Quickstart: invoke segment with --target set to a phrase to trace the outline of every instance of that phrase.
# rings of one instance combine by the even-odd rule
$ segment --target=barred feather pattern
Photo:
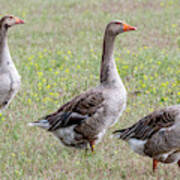
[[[176,117],[180,110],[180,104],[179,106],[177,105],[178,106],[173,106],[156,111],[146,116],[130,127],[129,128],[115,131],[114,134],[119,133],[117,132],[121,133],[120,138],[121,139],[125,140],[129,140],[131,138],[139,139],[141,140],[145,140],[151,138],[151,136],[157,132],[162,128],[167,128],[173,125],[175,121],[175,117]]]
[[[118,130],[114,132],[114,136],[123,140],[127,141],[132,149],[137,153],[141,155],[145,155],[164,163],[170,163],[179,162],[180,160],[180,105],[173,105],[175,106],[170,106],[166,108],[155,111],[152,113],[143,118],[135,124],[128,128],[120,130]]]

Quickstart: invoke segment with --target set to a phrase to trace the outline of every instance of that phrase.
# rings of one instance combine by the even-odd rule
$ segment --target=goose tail
[[[48,121],[49,120],[43,119],[39,120],[34,122],[28,123],[28,126],[32,126],[30,127],[35,126],[36,126],[40,127],[44,129],[49,129],[50,127],[50,125]]]
[[[125,130],[126,129],[121,129],[123,130],[117,130],[113,132],[112,137],[112,138],[123,139],[123,134]]]

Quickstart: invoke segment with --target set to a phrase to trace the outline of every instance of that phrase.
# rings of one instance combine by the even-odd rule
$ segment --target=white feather
[[[70,126],[65,128],[60,128],[53,132],[56,137],[58,137],[58,139],[63,140],[63,142],[67,143],[65,144],[69,144],[69,145],[74,143],[75,141],[74,136],[75,138],[75,134],[74,129],[75,125],[72,125],[74,126]]]
[[[33,126],[37,126],[45,129],[49,129],[50,127],[50,125],[48,121],[46,120],[39,120],[41,121],[31,123],[27,123],[29,124],[27,125],[32,127]]]
[[[137,153],[141,155],[145,155],[144,152],[144,145],[146,144],[147,140],[140,140],[133,138],[131,140],[130,138],[128,142],[132,150]]]
[[[122,133],[118,132],[116,133],[115,133],[110,136],[111,138],[115,138],[119,139]]]

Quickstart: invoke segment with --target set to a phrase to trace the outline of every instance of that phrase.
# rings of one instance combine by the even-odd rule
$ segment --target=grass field
[[[9,29],[9,45],[12,57],[22,77],[22,85],[20,91],[8,109],[1,114],[0,123],[0,180],[19,180],[67,180],[71,179],[78,180],[91,179],[116,180],[120,179],[135,180],[176,180],[180,179],[180,172],[176,164],[168,165],[160,164],[156,173],[152,174],[152,163],[151,159],[140,156],[132,152],[126,143],[109,137],[113,130],[129,126],[146,114],[159,107],[180,103],[180,0],[114,0],[110,1],[106,0],[66,0],[53,0],[49,1],[39,0],[0,0],[1,16],[7,14],[13,14],[25,20],[26,24]],[[117,39],[115,47],[115,57],[119,72],[128,92],[128,103],[127,108],[117,124],[109,130],[101,143],[96,146],[96,151],[93,155],[90,151],[87,156],[81,151],[61,146],[58,141],[50,134],[40,129],[27,127],[27,123],[54,111],[62,104],[74,96],[85,90],[98,84],[103,35],[106,24],[113,19],[123,20],[129,24],[137,27],[139,31],[121,34]]]

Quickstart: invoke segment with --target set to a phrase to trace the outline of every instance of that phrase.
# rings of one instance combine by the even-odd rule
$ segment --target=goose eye
[[[13,19],[13,16],[8,17],[11,19]]]
[[[117,25],[123,24],[121,22],[117,22],[114,24],[119,24]]]

